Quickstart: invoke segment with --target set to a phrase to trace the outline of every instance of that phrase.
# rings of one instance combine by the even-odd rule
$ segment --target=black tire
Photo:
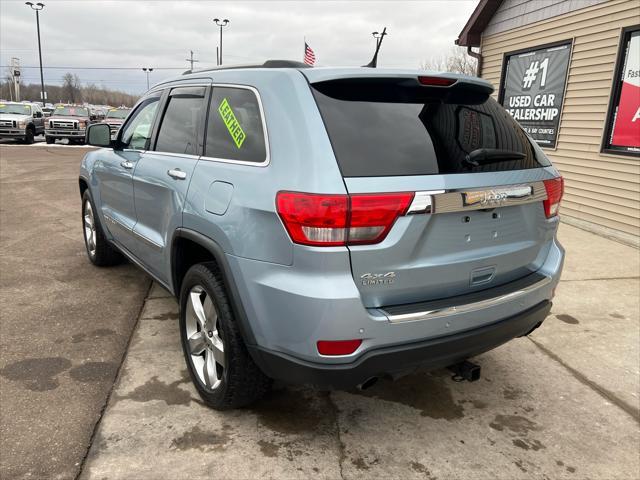
[[[54,137],[46,136],[46,143],[49,144],[54,144],[56,139]]]
[[[123,261],[123,257],[107,240],[104,234],[95,205],[91,196],[89,189],[86,189],[82,197],[82,210],[83,236],[88,257],[91,262],[97,266],[110,266],[118,264]],[[93,248],[91,248],[91,242],[88,237],[86,216],[89,212],[88,205],[91,209],[91,215],[93,223]]]
[[[29,145],[34,143],[34,139],[35,135],[34,129],[28,126],[25,133],[25,137],[24,142]]]
[[[215,263],[205,263],[192,266],[185,275],[180,292],[180,333],[184,356],[192,380],[200,396],[207,405],[217,410],[224,410],[244,407],[258,400],[268,392],[271,386],[271,379],[265,376],[252,359],[248,352],[238,328],[225,290],[223,281]],[[194,364],[194,360],[201,355],[191,355],[187,333],[187,319],[190,293],[202,288],[201,298],[208,296],[217,312],[217,319],[213,328],[216,332],[216,338],[220,339],[224,347],[225,366],[214,364],[220,381],[218,385],[212,388],[208,387],[202,379]],[[202,363],[206,363],[206,347],[202,354]]]

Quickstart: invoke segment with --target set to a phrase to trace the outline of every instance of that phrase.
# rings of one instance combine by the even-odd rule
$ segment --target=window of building
[[[251,90],[243,88],[225,87],[214,87],[208,120],[205,155],[214,158],[259,163],[265,162],[267,158],[267,152],[264,127],[259,103],[255,93]]]
[[[203,142],[203,132],[202,123],[205,91],[205,87],[180,87],[171,91],[158,133],[155,150],[159,152],[163,152],[196,155],[201,155]]]
[[[615,72],[610,105],[608,113],[602,150],[604,152],[640,157],[640,25],[623,29],[619,54]]]

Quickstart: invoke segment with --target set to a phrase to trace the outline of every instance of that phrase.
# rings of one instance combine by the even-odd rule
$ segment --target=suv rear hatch
[[[330,138],[351,202],[362,195],[409,191],[412,197],[410,206],[401,211],[382,241],[363,245],[348,241],[353,276],[366,307],[397,305],[451,297],[500,285],[528,275],[540,267],[546,256],[558,222],[548,219],[543,203],[547,197],[547,188],[554,188],[554,173],[547,159],[512,118],[490,95],[494,88],[479,79],[445,75],[384,77],[378,75],[367,77],[323,79],[309,82]]]

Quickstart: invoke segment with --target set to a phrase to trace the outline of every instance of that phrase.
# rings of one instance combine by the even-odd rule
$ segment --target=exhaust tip
[[[375,376],[369,378],[362,383],[358,385],[357,386],[358,389],[363,391],[368,389],[377,383],[378,379],[379,378]]]
[[[461,381],[465,380],[471,382],[478,381],[481,376],[481,368],[480,366],[466,360],[450,366],[447,368],[454,373],[453,377],[452,377],[454,381]]]

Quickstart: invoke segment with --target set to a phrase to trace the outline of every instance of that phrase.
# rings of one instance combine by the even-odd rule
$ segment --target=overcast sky
[[[420,62],[448,51],[476,5],[478,0],[427,1],[289,1],[211,2],[157,1],[43,0],[46,5],[40,15],[45,82],[58,84],[65,71],[77,73],[83,83],[93,83],[134,93],[146,91],[146,78],[140,67],[147,66],[157,68],[151,75],[152,84],[187,69],[189,49],[199,61],[196,68],[215,66],[219,30],[212,22],[213,18],[228,18],[231,23],[223,30],[224,64],[260,62],[270,58],[302,60],[304,36],[316,55],[318,65],[361,66],[371,59],[375,44],[371,32],[387,27],[389,35],[385,38],[379,58],[379,66],[417,68]],[[18,57],[24,67],[38,65],[35,13],[21,0],[0,0],[0,63],[4,77],[12,57]],[[25,68],[22,75],[24,83],[38,83],[38,69]],[[129,67],[135,70],[86,70],[81,67]],[[55,66],[74,69],[50,69]]]

